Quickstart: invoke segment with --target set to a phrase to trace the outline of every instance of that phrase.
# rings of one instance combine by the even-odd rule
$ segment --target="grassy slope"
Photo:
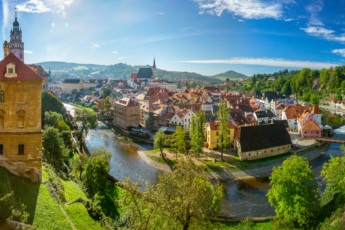
[[[6,176],[4,171],[3,168],[0,167],[0,183],[1,181],[0,186],[0,197],[1,197],[6,194],[8,193],[6,182]]]
[[[78,230],[79,229],[95,229],[95,230],[99,229],[103,229],[99,222],[98,222],[90,217],[86,209],[82,203],[75,203],[69,206],[64,205],[64,209],[69,217],[72,221]],[[63,184],[65,189],[65,195],[67,204],[68,203],[73,201],[77,199],[77,198],[81,198],[85,200],[89,200],[88,199],[84,193],[77,184],[73,181],[67,181],[61,180]]]
[[[14,196],[17,201],[24,203],[27,207],[27,211],[30,215],[28,223],[38,227],[36,229],[72,229],[70,224],[62,212],[56,201],[51,198],[49,192],[44,184],[32,184],[28,179],[20,177],[15,176],[9,173],[9,178],[12,190],[14,191]]]
[[[268,221],[269,222],[265,222],[253,223],[253,224],[250,229],[253,230],[272,230],[272,228],[270,222]],[[217,222],[221,225],[222,229],[227,230],[237,230],[238,228],[239,223],[233,222]]]

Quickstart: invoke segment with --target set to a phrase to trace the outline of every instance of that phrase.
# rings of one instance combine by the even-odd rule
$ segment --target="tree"
[[[55,128],[51,126],[45,126],[45,128],[42,135],[42,145],[44,149],[44,153],[48,158],[50,162],[57,164],[62,157],[63,153],[63,142],[58,129]]]
[[[76,94],[78,91],[75,89],[73,89],[72,92],[72,94]]]
[[[228,127],[229,118],[230,114],[230,110],[226,107],[226,105],[224,101],[221,101],[221,104],[219,105],[219,109],[217,113],[219,121],[218,129],[219,131],[219,136],[216,137],[216,140],[218,145],[221,150],[221,160],[223,160],[223,151],[227,149],[229,147],[230,137],[229,139],[230,130]]]
[[[283,162],[282,166],[274,167],[270,180],[271,189],[267,193],[268,200],[275,209],[278,219],[284,219],[292,223],[298,223],[300,226],[309,224],[310,219],[316,216],[319,209],[320,209],[318,188],[317,184],[314,180],[315,176],[306,158],[294,155]]]
[[[42,93],[41,102],[42,104],[41,109],[42,123],[42,127],[44,127],[45,115],[46,112],[50,112],[50,111],[59,113],[61,114],[65,114],[66,111],[64,106],[62,102],[57,98],[49,92],[47,93]]]
[[[103,88],[102,92],[103,98],[104,98],[108,97],[111,93],[111,89],[107,87],[106,87],[104,88]]]
[[[95,88],[92,86],[90,86],[88,90],[91,91],[93,91]]]
[[[72,145],[72,136],[70,131],[64,130],[60,133],[60,134],[64,144],[67,148],[70,148]]]
[[[108,150],[103,146],[99,146],[95,147],[92,147],[91,150],[91,157],[100,157],[105,159],[108,165],[109,164],[111,163],[111,158],[114,153]]]
[[[47,112],[45,112],[45,116],[44,121],[45,125],[52,126],[57,128],[59,126],[58,124],[61,120],[63,123],[63,116],[59,113],[51,111]]]
[[[185,136],[185,132],[180,125],[176,127],[176,132],[171,135],[171,145],[172,149],[176,154],[176,160],[177,158],[177,153],[182,153],[186,152],[186,145]]]
[[[7,219],[11,216],[13,208],[14,208],[13,203],[13,191],[9,194],[5,195],[5,196],[0,198],[0,224],[5,223]]]
[[[204,124],[206,123],[206,119],[203,112],[201,111],[200,110],[197,114],[192,116],[191,119],[191,128],[189,132],[190,133],[191,143],[190,143],[192,147],[191,146],[191,151],[195,153],[195,154],[199,156],[202,153],[203,149],[204,141],[205,143]]]
[[[229,78],[226,78],[226,82],[230,80]]]
[[[81,131],[80,129],[78,140],[80,141],[80,150],[82,150],[82,136],[84,133],[86,137],[88,135],[89,127],[89,126],[92,128],[96,128],[98,125],[97,118],[97,114],[93,111],[90,109],[84,108],[82,109],[75,109],[75,113],[74,122],[79,123],[80,123],[81,127]]]
[[[166,137],[163,130],[159,130],[154,136],[154,146],[155,148],[159,148],[161,153],[162,158],[164,159],[163,150],[166,139]]]
[[[331,155],[331,159],[328,162],[324,163],[321,173],[321,176],[323,176],[323,182],[325,183],[326,187],[322,195],[322,199],[323,203],[326,203],[330,201],[336,193],[343,192],[343,191],[340,187],[339,183],[343,180],[345,176],[345,172],[344,157],[332,157]]]
[[[59,132],[66,131],[70,132],[70,128],[63,120],[59,120],[61,121],[58,121],[57,125],[53,127],[55,127],[58,128]]]
[[[96,193],[103,191],[107,186],[107,176],[109,173],[109,165],[105,158],[101,157],[97,156],[99,157],[92,157],[87,161],[85,169],[82,176],[84,179],[83,183],[85,187],[89,197],[94,197]]]
[[[104,101],[103,107],[103,111],[105,111],[105,112],[110,110],[110,107],[109,96],[107,96]]]
[[[200,166],[195,165],[188,156],[186,160],[182,159],[176,166],[176,170],[171,173],[163,174],[159,175],[159,179],[157,185],[153,185],[147,182],[144,192],[138,192],[139,183],[134,184],[129,178],[125,178],[125,182],[117,183],[124,188],[125,195],[121,201],[122,205],[129,208],[132,213],[131,223],[133,228],[141,230],[160,228],[165,229],[181,229],[185,230],[192,229],[216,229],[217,225],[210,221],[208,216],[217,214],[220,209],[220,205],[223,198],[222,187],[217,183],[213,186],[208,180],[208,173],[203,170]]]
[[[88,160],[88,155],[84,154],[79,154],[77,158],[74,160],[73,165],[73,169],[72,171],[77,178],[78,176],[81,182],[82,180],[82,174],[86,165],[86,164]]]
[[[314,105],[317,104],[319,104],[319,100],[317,96],[318,95],[312,94],[311,93],[310,99],[310,103]]]

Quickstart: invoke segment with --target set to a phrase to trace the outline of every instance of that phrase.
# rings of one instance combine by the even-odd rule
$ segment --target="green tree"
[[[229,118],[230,114],[230,110],[226,107],[226,105],[224,101],[221,101],[220,106],[219,104],[219,109],[217,113],[219,121],[218,129],[219,131],[219,136],[216,137],[216,140],[218,145],[221,150],[221,160],[223,160],[223,151],[228,149],[230,140],[229,136],[230,132],[230,130],[228,127]]]
[[[75,111],[74,122],[79,123],[81,126],[81,130],[80,130],[78,139],[80,142],[80,150],[82,150],[82,135],[83,133],[86,137],[87,136],[89,131],[89,127],[94,128],[95,128],[98,126],[97,115],[95,112],[90,109],[84,108],[82,109],[76,109]]]
[[[300,226],[307,225],[312,218],[315,217],[320,209],[318,188],[317,184],[314,180],[315,176],[306,158],[294,155],[283,162],[282,166],[274,167],[272,174],[270,177],[271,182],[270,183],[271,187],[266,196],[273,207],[275,207],[275,212],[279,220],[284,219],[292,223],[298,223]]]
[[[312,94],[311,93],[310,99],[310,103],[314,105],[317,104],[319,104],[319,100],[317,96],[318,95]]]
[[[42,93],[41,102],[42,106],[41,107],[42,125],[43,128],[45,124],[45,113],[48,112],[56,112],[60,114],[65,114],[66,111],[64,106],[62,102],[57,98],[49,92],[47,93]]]
[[[111,89],[107,87],[106,87],[104,88],[103,88],[102,92],[103,98],[104,98],[108,97],[111,93]]]
[[[165,135],[163,130],[159,130],[154,136],[154,146],[155,148],[159,148],[161,153],[162,158],[164,159],[163,150],[166,139],[167,139]]]
[[[185,132],[181,126],[177,126],[176,128],[176,132],[171,135],[171,147],[173,151],[174,151],[176,155],[176,160],[177,158],[177,153],[185,153],[187,148],[186,149]]]
[[[203,112],[201,111],[200,110],[197,114],[192,116],[191,119],[191,127],[189,131],[191,140],[191,151],[195,153],[198,157],[203,151],[203,146],[205,141],[204,126],[204,125],[206,122],[207,121]]]
[[[105,112],[110,110],[110,107],[109,96],[107,96],[104,101],[103,110],[104,112],[105,110]]]
[[[111,159],[114,153],[110,151],[103,146],[99,146],[95,147],[92,147],[91,150],[91,157],[100,157],[105,159],[108,165],[109,164],[111,163]]]
[[[229,78],[226,78],[225,82],[226,80],[226,82],[230,80]]]
[[[344,157],[332,157],[331,155],[331,159],[328,162],[324,163],[321,173],[321,176],[323,176],[323,182],[325,183],[326,187],[322,195],[322,202],[325,203],[329,202],[333,197],[336,193],[344,192],[343,191],[340,187],[339,183],[345,178],[345,172]]]
[[[53,126],[56,128],[58,128],[59,132],[66,131],[70,132],[70,128],[63,120],[59,120],[61,121],[58,121],[57,125]]]
[[[56,128],[60,125],[57,124],[61,121],[63,122],[63,116],[59,113],[51,111],[47,112],[45,112],[45,116],[44,121],[45,125],[52,126]]]
[[[64,144],[67,148],[71,148],[72,146],[72,136],[70,131],[64,130],[60,133],[60,134]]]
[[[84,179],[83,183],[85,187],[89,197],[93,197],[98,193],[105,190],[103,189],[107,187],[107,176],[109,173],[109,165],[105,158],[103,157],[97,156],[99,157],[91,157],[87,162],[82,176]]]
[[[84,154],[79,154],[77,158],[74,160],[73,165],[72,173],[74,174],[77,179],[78,176],[81,182],[82,180],[82,174],[85,168],[86,164],[88,160],[88,155]]]
[[[44,149],[44,154],[51,163],[53,163],[57,164],[62,159],[63,153],[63,143],[59,130],[51,126],[45,126],[45,128],[42,135],[42,145]]]
[[[213,186],[208,180],[208,173],[204,171],[201,167],[194,164],[190,158],[185,159],[187,160],[182,159],[176,166],[176,170],[171,173],[163,174],[159,175],[159,179],[156,186],[147,182],[144,192],[138,192],[139,183],[134,184],[129,178],[125,178],[125,182],[118,182],[124,189],[125,194],[121,202],[122,205],[129,208],[132,213],[131,223],[133,229],[143,230],[152,229],[182,229],[186,230],[191,229],[217,229],[218,225],[214,223],[207,217],[210,215],[215,215],[219,212],[221,203],[223,198],[222,187],[217,183]]]

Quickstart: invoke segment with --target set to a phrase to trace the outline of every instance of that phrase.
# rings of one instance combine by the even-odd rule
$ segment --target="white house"
[[[196,114],[191,110],[183,117],[184,122],[184,126],[183,127],[185,131],[188,131],[190,128],[191,117]]]

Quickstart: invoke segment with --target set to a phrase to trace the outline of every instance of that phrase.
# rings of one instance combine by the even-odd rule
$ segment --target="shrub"
[[[62,183],[55,173],[53,169],[50,165],[46,165],[45,168],[48,174],[48,179],[47,188],[52,198],[59,202],[62,201],[66,201],[65,196],[64,187]]]
[[[249,218],[244,219],[246,220],[241,221],[241,223],[237,225],[237,230],[251,230],[251,228],[253,224],[252,220]]]
[[[275,219],[271,221],[271,225],[274,230],[289,230],[294,229],[294,227],[293,223],[292,223],[285,219],[279,220],[280,219]]]
[[[11,215],[13,207],[13,192],[10,194],[8,194],[1,198],[0,199],[0,223],[4,223]]]

